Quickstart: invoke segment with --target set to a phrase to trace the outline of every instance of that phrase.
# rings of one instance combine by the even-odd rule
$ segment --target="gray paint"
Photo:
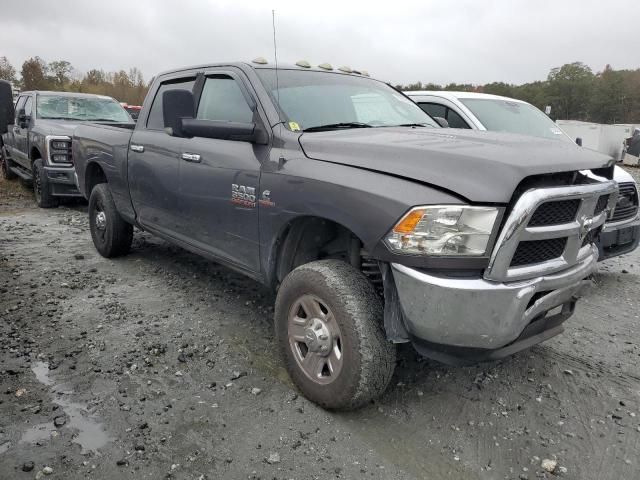
[[[526,176],[598,168],[613,164],[609,156],[590,151],[586,152],[575,145],[513,134],[418,127],[414,128],[398,128],[364,129],[303,134],[299,140],[306,154],[311,158],[370,169],[424,182],[456,193],[472,202],[504,203],[508,202],[516,187]]]
[[[52,164],[46,157],[48,149],[46,143],[47,136],[67,136],[71,138],[78,127],[86,122],[63,120],[37,119],[36,110],[37,96],[42,94],[75,97],[89,97],[110,98],[95,95],[60,92],[31,91],[21,93],[19,98],[24,96],[32,100],[32,114],[28,120],[27,128],[23,128],[17,123],[8,126],[8,132],[2,136],[2,141],[6,147],[12,160],[16,162],[23,170],[31,174],[34,158],[42,158],[45,165],[45,170],[53,170],[67,173],[66,178],[49,178],[50,183],[68,183],[68,179],[73,177],[74,166],[67,164]],[[77,196],[76,192],[72,196]]]
[[[85,180],[87,165],[94,162],[103,167],[120,212],[130,221],[190,250],[222,262],[268,284],[274,284],[275,259],[280,238],[292,221],[303,216],[321,217],[345,226],[361,239],[365,248],[379,259],[423,268],[485,268],[488,259],[439,259],[393,255],[381,243],[381,239],[408,209],[419,204],[507,203],[518,183],[529,175],[602,167],[608,163],[608,158],[543,141],[512,135],[455,133],[429,128],[387,128],[303,134],[288,131],[280,126],[277,110],[256,75],[253,67],[244,63],[196,66],[159,75],[153,82],[134,132],[110,127],[89,125],[78,127],[74,136],[74,154],[81,190],[88,196]],[[212,72],[232,69],[257,103],[256,117],[269,131],[270,141],[267,147],[239,142],[206,139],[179,139],[160,131],[149,132],[145,127],[151,101],[162,81]],[[255,188],[256,204],[250,207],[231,203],[232,184]],[[181,159],[182,152],[201,155],[201,163],[194,164]],[[135,153],[123,147],[129,143],[144,146],[144,153]],[[269,203],[260,204],[264,191],[270,191]]]

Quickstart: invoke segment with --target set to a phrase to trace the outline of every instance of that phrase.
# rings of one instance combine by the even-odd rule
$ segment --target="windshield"
[[[459,100],[477,117],[488,131],[499,131],[523,134],[540,137],[566,140],[571,141],[555,123],[541,111],[530,104],[500,99],[459,98]]]
[[[313,71],[279,70],[277,82],[274,69],[256,69],[257,73],[275,103],[279,105],[288,122],[295,122],[302,130],[371,127],[406,126],[422,126],[437,127],[435,121],[424,112],[414,103],[384,83],[366,78],[349,75],[326,73]]]
[[[126,123],[131,121],[130,117],[121,105],[112,99],[96,97],[82,97],[47,95],[39,95],[37,98],[37,118],[44,119],[52,119],[82,121],[102,121]]]

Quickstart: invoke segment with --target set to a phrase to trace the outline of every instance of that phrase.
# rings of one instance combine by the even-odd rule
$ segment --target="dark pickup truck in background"
[[[33,184],[35,198],[39,206],[43,208],[57,207],[60,197],[82,197],[76,186],[75,173],[71,156],[71,134],[80,122],[104,122],[125,125],[133,122],[124,109],[112,98],[103,96],[75,93],[36,91],[20,92],[15,105],[15,117],[0,140],[0,158],[2,175],[8,179],[20,178]]]
[[[419,353],[447,363],[460,364],[504,357],[559,334],[595,269],[599,251],[593,243],[616,200],[616,182],[596,179],[579,172],[587,169],[611,180],[613,168],[610,158],[569,144],[515,135],[443,129],[417,105],[387,85],[344,67],[336,71],[327,63],[312,69],[304,62],[276,70],[260,58],[252,63],[206,65],[163,73],[154,79],[135,129],[93,125],[78,126],[73,135],[73,154],[80,190],[89,200],[90,231],[97,250],[106,257],[126,254],[132,243],[133,225],[243,273],[276,290],[275,337],[293,381],[308,398],[327,408],[356,408],[385,391],[395,365],[395,343],[411,342]]]

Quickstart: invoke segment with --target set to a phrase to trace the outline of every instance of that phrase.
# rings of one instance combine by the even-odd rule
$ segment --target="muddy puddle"
[[[61,428],[69,428],[75,431],[72,441],[80,445],[83,454],[91,452],[95,452],[113,440],[106,432],[101,423],[97,421],[95,417],[89,413],[86,404],[72,401],[69,397],[74,393],[64,385],[58,385],[50,378],[48,364],[44,362],[36,362],[31,368],[39,382],[51,388],[52,402],[60,406],[66,417],[66,424]],[[54,423],[50,422],[33,426],[22,435],[21,442],[30,443],[40,442],[59,435]]]

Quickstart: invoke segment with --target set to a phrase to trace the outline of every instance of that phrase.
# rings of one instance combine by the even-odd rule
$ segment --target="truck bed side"
[[[78,186],[82,194],[88,199],[94,184],[108,182],[117,208],[122,217],[133,224],[135,220],[135,213],[132,206],[129,190],[127,170],[127,159],[128,149],[134,125],[126,126],[118,126],[90,124],[80,126],[74,131],[73,140],[73,157],[78,179]]]

